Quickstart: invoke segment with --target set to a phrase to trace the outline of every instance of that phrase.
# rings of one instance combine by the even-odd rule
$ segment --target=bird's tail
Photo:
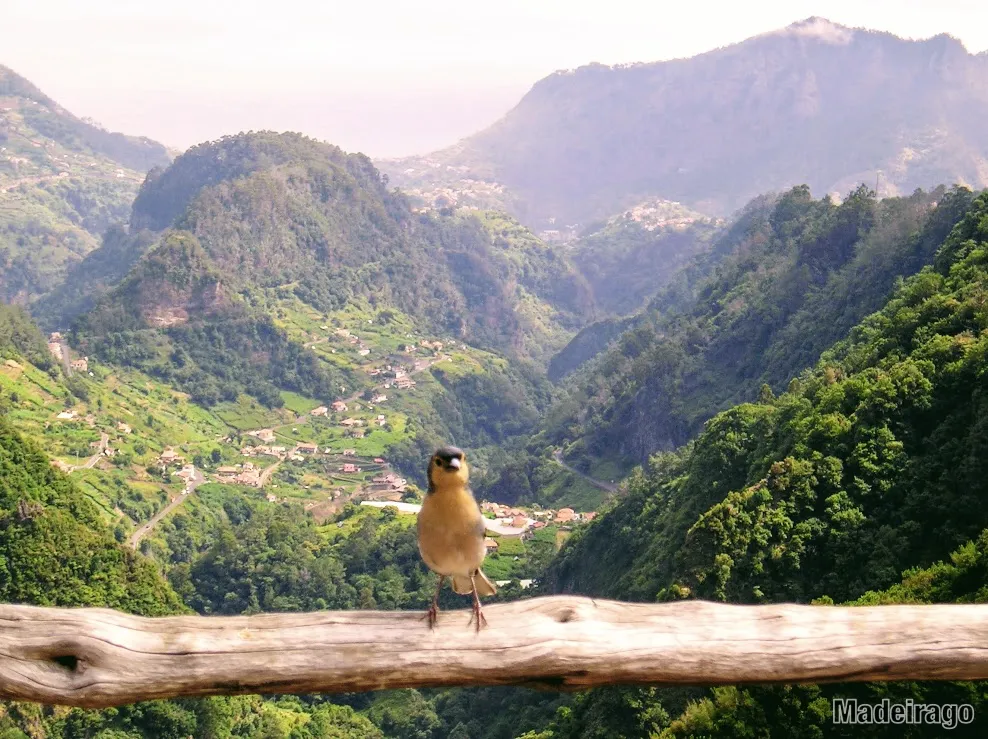
[[[478,569],[474,578],[476,585],[478,596],[492,596],[496,594],[497,590],[495,586],[482,571]],[[470,578],[465,576],[452,576],[452,587],[455,592],[462,595],[467,595],[472,594],[473,588]]]

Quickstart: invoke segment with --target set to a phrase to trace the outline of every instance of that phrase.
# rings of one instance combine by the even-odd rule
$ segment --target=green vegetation
[[[907,566],[935,561],[988,526],[970,496],[978,467],[980,396],[977,379],[984,356],[984,314],[980,307],[988,196],[980,196],[940,249],[937,266],[906,280],[883,309],[865,320],[777,398],[767,391],[759,402],[738,406],[713,418],[694,444],[679,453],[654,457],[645,471],[631,478],[628,499],[591,530],[617,527],[606,548],[591,546],[593,556],[578,568],[582,585],[648,600],[673,583],[701,597],[748,601],[785,598],[809,599],[825,595],[844,600],[868,589],[886,587]],[[623,516],[642,513],[657,520],[639,520],[628,530],[659,532],[649,541],[618,536]],[[568,583],[568,559],[596,537],[588,535],[585,544],[568,546],[569,554],[557,563],[554,576]],[[655,495],[668,502],[659,509],[644,504]]]
[[[126,221],[145,170],[169,161],[164,147],[149,140],[123,136],[75,118],[31,84],[0,65],[0,212],[0,300],[26,304],[66,284],[68,272],[96,247],[107,229]],[[69,291],[75,290],[74,283],[67,284]]]
[[[712,277],[700,284],[695,302],[685,311],[664,295],[658,296],[651,310],[606,351],[568,379],[568,392],[549,413],[537,443],[563,445],[572,464],[588,466],[593,458],[637,464],[656,451],[676,448],[688,441],[715,412],[758,397],[765,383],[776,393],[783,391],[792,377],[865,316],[882,306],[897,281],[926,265],[971,201],[973,195],[965,188],[878,200],[865,188],[859,188],[837,206],[828,198],[814,200],[804,186],[783,195],[771,208],[760,208],[749,214],[742,234],[733,229],[723,237],[736,245],[730,255],[717,261]]]
[[[37,300],[31,307],[32,314],[40,324],[50,329],[63,328],[69,325],[73,318],[93,309],[99,300],[111,289],[120,282],[154,242],[154,235],[148,230],[129,232],[119,225],[111,225],[104,234],[100,246],[91,251],[80,261],[70,266],[64,282]]]
[[[396,307],[435,330],[470,338],[471,343],[485,348],[544,350],[544,316],[517,315],[515,309],[528,293],[545,303],[561,327],[575,328],[589,308],[589,293],[571,265],[503,216],[415,216],[402,195],[391,191],[367,159],[297,135],[260,133],[235,136],[193,148],[166,170],[151,174],[134,204],[132,226],[159,230],[172,227],[194,234],[230,291],[250,292],[258,288],[281,288],[321,311],[337,310],[356,298],[366,298],[374,307]]]
[[[247,394],[268,408],[279,408],[288,400],[298,412],[380,386],[367,372],[409,358],[406,340],[440,333],[443,346],[461,345],[444,360],[438,350],[414,345],[424,360],[438,362],[418,377],[398,415],[354,445],[362,453],[378,455],[390,450],[409,474],[419,475],[421,449],[453,437],[463,446],[484,447],[530,431],[549,402],[551,391],[536,363],[564,344],[590,309],[589,289],[568,262],[504,215],[415,216],[399,194],[390,191],[366,159],[296,135],[254,134],[231,137],[192,149],[167,170],[152,174],[134,205],[132,226],[169,229],[135,261],[127,276],[74,323],[72,338],[75,347],[110,364],[130,366],[179,388],[239,429],[255,425],[231,418],[225,409]],[[361,339],[341,340],[333,331],[346,325]],[[464,338],[490,352],[466,349]],[[510,365],[493,351],[514,357]],[[95,253],[89,262],[107,262]]]
[[[137,159],[143,143],[99,135],[67,119],[27,83],[0,70],[1,138],[44,131],[45,144],[19,141],[0,165],[0,290],[25,302],[52,329],[72,321],[73,353],[89,356],[85,370],[62,366],[23,310],[0,305],[0,600],[55,605],[101,605],[144,614],[241,614],[351,608],[425,610],[437,581],[418,555],[413,515],[356,504],[362,496],[420,500],[424,461],[438,443],[466,448],[477,498],[603,511],[591,524],[550,525],[520,537],[500,537],[484,568],[501,586],[491,603],[564,591],[648,602],[698,598],[743,603],[983,602],[988,596],[988,514],[982,511],[985,447],[984,366],[988,351],[988,198],[959,187],[879,200],[863,186],[837,204],[802,187],[754,200],[726,227],[673,203],[652,201],[591,227],[567,249],[547,245],[502,211],[416,211],[365,158],[296,135],[244,134],[201,145],[146,178],[125,231],[119,199],[130,175],[84,179],[79,166],[106,173],[108,151]],[[0,737],[298,739],[322,737],[557,739],[564,737],[821,736],[832,732],[830,697],[904,697],[988,706],[983,683],[692,689],[615,688],[568,696],[502,689],[395,691],[356,695],[158,701],[99,712],[0,704]],[[598,481],[623,483],[614,497],[559,463],[557,454]],[[187,491],[177,472],[188,461],[210,481]],[[169,513],[138,543],[134,530],[168,505]],[[440,607],[465,608],[469,601],[446,589]],[[397,470],[415,485],[379,476]],[[625,315],[585,325],[597,313]]]
[[[644,324],[650,315],[660,315],[666,318],[692,310],[700,296],[700,292],[713,277],[718,266],[727,258],[745,251],[753,234],[757,234],[757,228],[770,214],[778,197],[763,194],[749,202],[718,235],[712,235],[710,246],[695,250],[687,263],[676,270],[675,274],[665,278],[665,282],[648,302],[647,309],[623,318],[606,318],[586,326],[549,362],[548,373],[551,380],[558,382],[604,351],[623,333],[631,334],[632,330]],[[652,268],[658,268],[660,264],[654,263]],[[588,231],[593,236],[592,227]]]
[[[597,307],[605,313],[625,315],[637,310],[675,275],[696,253],[708,249],[712,240],[717,236],[720,224],[716,221],[677,204],[664,201],[649,201],[601,224],[585,229],[581,237],[568,251],[574,264],[589,279]]]
[[[777,398],[766,390],[757,403],[744,404],[715,416],[695,442],[675,453],[658,454],[629,480],[627,496],[587,528],[575,532],[546,573],[545,582],[552,590],[645,601],[699,598],[746,603],[789,601],[865,604],[903,602],[979,602],[984,600],[984,566],[988,521],[977,502],[984,443],[980,420],[985,414],[979,380],[988,348],[983,295],[988,269],[988,193],[975,200],[938,251],[933,265],[904,281],[882,309],[865,319]],[[983,704],[984,686],[978,682],[779,688],[721,688],[699,695],[621,691],[622,709],[603,692],[587,693],[554,720],[550,736],[585,736],[621,721],[630,736],[737,736],[741,731],[762,735],[815,736],[830,729],[830,698],[836,695],[874,701],[883,697]]]
[[[64,475],[53,468],[46,457],[35,444],[25,440],[0,417],[0,601],[59,606],[89,605],[110,607],[145,615],[158,615],[180,611],[180,603],[153,565],[120,546],[105,527],[99,511]]]
[[[26,313],[17,307],[0,304],[0,359],[13,359],[17,356],[25,358],[37,367],[58,373],[44,338]]]

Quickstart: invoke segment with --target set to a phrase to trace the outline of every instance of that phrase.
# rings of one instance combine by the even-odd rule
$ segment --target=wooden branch
[[[142,618],[102,609],[56,609],[0,604],[0,698],[89,707],[101,707],[169,697],[248,693],[311,693],[442,686],[518,685],[566,690],[613,684],[710,684],[895,680],[988,680],[988,605],[841,607],[794,605],[740,606],[691,601],[663,604],[632,604],[559,595],[486,607],[488,626],[478,634],[468,625],[469,611],[442,612],[437,630],[431,633],[421,612],[352,611],[225,617]]]

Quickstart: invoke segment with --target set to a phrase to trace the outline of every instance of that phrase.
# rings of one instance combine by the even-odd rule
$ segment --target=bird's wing
[[[496,587],[481,570],[478,570],[475,580],[478,593],[481,596],[491,596],[495,595],[497,591]]]
[[[455,592],[462,595],[472,594],[473,590],[473,584],[476,584],[478,596],[490,596],[495,595],[497,591],[496,587],[487,577],[483,572],[478,569],[474,577],[474,583],[471,583],[470,577],[457,575],[452,577],[452,587]]]
[[[459,575],[451,577],[452,583],[452,590],[458,594],[465,595],[473,594],[473,586],[469,577]],[[478,593],[479,591],[479,583],[478,585]]]

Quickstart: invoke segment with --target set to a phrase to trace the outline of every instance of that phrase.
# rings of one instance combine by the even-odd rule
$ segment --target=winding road
[[[259,479],[258,487],[263,488],[267,483],[270,477],[280,465],[282,460],[280,460],[267,468],[260,474]]]
[[[154,515],[148,522],[138,529],[130,536],[128,543],[131,548],[136,549],[142,539],[150,533],[160,521],[180,505],[198,487],[207,481],[201,470],[195,469],[192,478],[186,484],[185,491]]]
[[[101,432],[99,445],[97,453],[90,457],[85,464],[72,466],[68,470],[69,473],[82,469],[92,469],[98,463],[109,443],[109,435]]]
[[[580,477],[596,487],[612,493],[617,492],[619,486],[612,484],[597,480],[574,468],[562,460],[562,453],[560,449],[553,450],[553,458],[556,463],[568,471]]]

